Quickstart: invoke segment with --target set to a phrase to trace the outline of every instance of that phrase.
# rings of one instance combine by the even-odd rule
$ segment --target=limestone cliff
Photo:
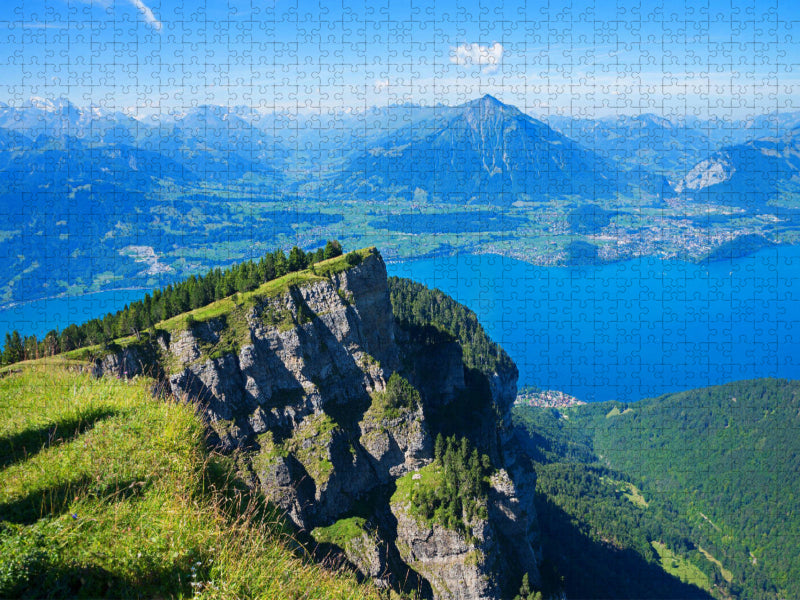
[[[505,438],[516,390],[516,368],[510,363],[484,369],[466,366],[462,341],[441,327],[400,324],[393,312],[385,265],[376,249],[361,251],[351,265],[341,259],[268,283],[254,292],[233,297],[168,322],[147,341],[128,345],[97,362],[96,372],[133,375],[147,367],[158,373],[172,396],[199,403],[216,444],[225,451],[239,450],[254,486],[258,486],[300,528],[310,532],[333,527],[356,514],[374,524],[370,531],[337,543],[353,566],[382,585],[413,587],[434,598],[494,598],[514,594],[525,571],[536,581],[538,573],[532,541],[537,532],[528,482],[521,478],[523,495],[518,494],[513,480],[516,464],[505,470]],[[412,477],[434,459],[433,439],[438,433],[468,437],[498,468],[492,479],[486,517],[472,522],[469,536],[414,518],[405,506],[389,501],[399,477]]]

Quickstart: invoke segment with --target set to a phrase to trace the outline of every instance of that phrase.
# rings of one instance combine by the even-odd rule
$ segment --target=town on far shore
[[[515,405],[545,408],[564,408],[586,404],[586,402],[580,400],[575,397],[560,391],[554,390],[541,390],[533,386],[526,385],[519,389],[516,399]]]

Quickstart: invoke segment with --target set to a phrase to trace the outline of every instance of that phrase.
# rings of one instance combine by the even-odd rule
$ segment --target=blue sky
[[[162,0],[5,0],[0,8],[0,101],[21,105],[31,96],[68,98],[77,104],[149,112],[209,103],[287,109],[354,108],[403,102],[456,104],[488,92],[533,114],[562,113],[592,116],[654,112],[658,114],[739,117],[773,111],[800,109],[800,9],[797,2],[771,0],[735,2],[652,2],[508,1],[502,2],[340,1],[329,4],[294,0],[220,0],[201,2]]]

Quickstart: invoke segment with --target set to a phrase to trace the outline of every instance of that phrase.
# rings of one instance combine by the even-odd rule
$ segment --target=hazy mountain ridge
[[[98,107],[79,108],[64,100],[36,100],[21,107],[0,106],[0,179],[5,183],[0,210],[7,224],[0,238],[0,252],[13,261],[0,281],[0,303],[108,289],[122,281],[141,287],[160,286],[175,277],[250,257],[254,249],[299,244],[307,248],[336,236],[355,246],[381,243],[391,259],[455,252],[492,252],[543,265],[614,261],[643,255],[698,260],[771,244],[796,243],[800,236],[796,144],[790,131],[777,142],[765,138],[737,146],[715,147],[713,131],[729,131],[723,123],[677,122],[650,115],[599,120],[551,118],[548,124],[488,95],[459,106],[393,106],[356,111],[268,111],[244,107],[196,106],[177,113],[139,117]],[[793,115],[767,116],[742,128],[743,133],[793,126]],[[156,276],[124,249],[142,246],[166,267]]]
[[[716,145],[702,129],[697,129],[651,114],[644,114],[637,116],[623,116],[598,119],[563,117],[551,117],[546,120],[554,128],[584,145],[621,164],[627,169],[640,169],[644,165],[674,181],[714,149]]]
[[[766,204],[771,201],[780,206],[781,196],[797,192],[800,187],[800,128],[793,128],[780,137],[768,137],[756,139],[740,144],[723,148],[697,164],[676,187],[677,191],[689,194],[706,194],[717,202],[746,207],[752,210],[766,209]]]
[[[426,194],[430,200],[448,202],[508,205],[518,201],[532,201],[571,196],[605,198],[616,192],[629,192],[630,179],[610,162],[555,131],[544,123],[526,115],[514,107],[503,104],[491,96],[485,97],[442,112],[431,122],[425,121],[399,129],[380,141],[379,145],[356,157],[345,165],[343,174],[335,179],[335,188],[354,189],[357,195]]]

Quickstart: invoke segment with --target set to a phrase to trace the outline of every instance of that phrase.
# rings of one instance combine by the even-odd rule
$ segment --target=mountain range
[[[243,258],[273,245],[310,247],[332,237],[357,245],[381,242],[393,260],[453,252],[492,252],[543,265],[619,260],[642,255],[697,260],[798,240],[797,113],[768,115],[744,123],[685,119],[679,122],[651,115],[595,120],[549,116],[538,119],[489,95],[458,106],[392,106],[357,112],[265,112],[246,107],[196,106],[179,113],[140,117],[95,106],[80,108],[65,100],[34,99],[20,107],[0,106],[0,212],[5,224],[0,235],[0,253],[11,260],[0,276],[0,303],[113,288],[121,281],[144,288]]]
[[[598,199],[610,198],[616,193],[631,193],[634,184],[643,185],[643,191],[656,196],[670,187],[666,182],[640,175],[638,181],[595,152],[558,133],[543,122],[529,117],[516,108],[506,105],[489,95],[480,99],[435,113],[431,119],[416,120],[389,133],[363,152],[355,152],[333,179],[333,192],[349,190],[358,197],[403,195],[436,199],[447,203],[507,206],[519,202],[572,197]]]

